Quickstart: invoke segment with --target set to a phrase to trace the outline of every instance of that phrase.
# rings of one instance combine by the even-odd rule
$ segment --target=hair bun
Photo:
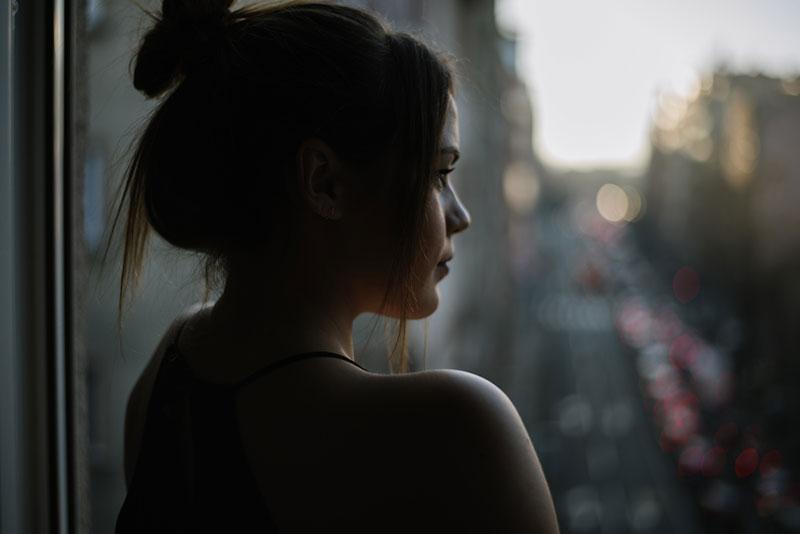
[[[219,44],[220,39],[225,36],[225,22],[231,6],[234,0],[163,0],[161,16],[156,18],[156,24],[147,32],[136,55],[133,79],[134,87],[151,98],[158,97],[175,84],[180,75],[186,75],[195,67],[204,62]]]

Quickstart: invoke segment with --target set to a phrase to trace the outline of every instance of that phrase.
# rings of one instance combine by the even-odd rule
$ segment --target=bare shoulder
[[[423,518],[430,531],[558,533],[552,501],[537,455],[514,405],[500,388],[478,375],[456,370],[435,370],[399,375],[381,375],[362,372],[335,360],[329,364],[340,368],[326,377],[308,382],[310,388],[280,405],[298,407],[322,390],[323,379],[335,384],[299,415],[294,409],[268,414],[264,433],[246,432],[254,461],[266,499],[287,529],[310,530],[320,527],[307,512],[308,506],[324,511],[320,516],[331,522],[352,500],[361,504],[359,517],[342,517],[340,526],[352,532],[374,529],[377,521],[385,532],[393,531],[380,518],[396,517],[395,531],[419,531]],[[277,405],[276,399],[262,398],[261,406]]]
[[[478,437],[484,434],[488,437],[497,432],[516,433],[516,439],[531,443],[528,435],[516,409],[509,397],[494,383],[478,375],[464,371],[447,369],[409,373],[405,375],[373,375],[372,385],[366,385],[361,394],[371,398],[381,398],[379,405],[383,413],[413,411],[415,421],[436,420],[442,433],[442,438],[466,432],[473,433]]]
[[[430,411],[441,423],[435,436],[439,445],[450,451],[450,458],[446,460],[448,475],[451,484],[448,489],[461,500],[461,504],[478,511],[473,521],[486,527],[486,531],[558,533],[558,527],[552,498],[539,460],[528,432],[513,402],[498,386],[486,379],[472,373],[456,370],[436,370],[410,375],[412,395],[421,390],[427,402],[417,409]]]
[[[443,369],[418,372],[392,377],[399,380],[399,386],[407,388],[407,393],[415,396],[423,393],[426,401],[436,401],[435,407],[454,411],[449,415],[457,415],[461,412],[468,413],[476,424],[489,422],[482,418],[475,419],[475,416],[489,416],[490,421],[495,416],[516,416],[516,409],[506,394],[492,382],[478,375],[464,371],[452,369]],[[421,406],[425,409],[432,406]]]
[[[503,433],[506,437],[513,436],[515,441],[532,446],[528,433],[513,402],[500,388],[490,381],[478,375],[464,371],[448,369],[411,373],[406,375],[388,376],[378,380],[378,386],[383,390],[388,402],[418,411],[417,417],[423,419],[428,417],[443,418],[451,422],[441,427],[448,432],[470,432],[477,438],[486,437],[492,442],[497,433]]]

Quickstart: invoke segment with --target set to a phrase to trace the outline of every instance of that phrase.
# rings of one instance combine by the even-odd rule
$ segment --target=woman
[[[127,173],[122,198],[128,202],[121,300],[136,279],[150,228],[175,246],[203,254],[210,280],[222,280],[225,288],[217,302],[188,311],[169,328],[131,395],[126,416],[125,463],[128,494],[117,521],[117,532],[558,532],[552,500],[532,444],[514,406],[496,386],[470,373],[448,370],[382,375],[366,372],[353,359],[352,323],[359,314],[370,312],[401,320],[393,366],[405,370],[405,320],[428,317],[438,306],[437,284],[446,274],[454,253],[453,236],[469,227],[470,219],[448,179],[459,156],[458,114],[453,96],[452,72],[446,60],[413,37],[392,31],[365,11],[331,4],[295,1],[233,10],[227,0],[165,0],[135,59],[134,86],[149,96],[163,99],[142,134]]]

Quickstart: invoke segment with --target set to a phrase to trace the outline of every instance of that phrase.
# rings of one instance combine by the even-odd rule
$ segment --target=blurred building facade
[[[726,506],[704,508],[720,516],[742,520],[748,510],[764,519],[761,528],[800,528],[800,521],[787,519],[800,509],[799,465],[800,433],[791,422],[800,417],[800,399],[795,390],[800,377],[800,362],[796,357],[800,344],[800,217],[795,204],[800,195],[800,151],[796,150],[800,132],[800,78],[782,79],[761,75],[732,74],[721,69],[706,78],[696,92],[688,98],[663,97],[652,134],[652,158],[644,180],[649,211],[640,226],[642,247],[667,278],[683,267],[694,269],[699,275],[701,296],[697,305],[684,311],[703,334],[731,353],[733,368],[732,400],[704,417],[711,428],[724,422],[713,439],[719,445],[719,433],[727,427],[733,450],[745,448],[761,460],[761,478],[741,475],[737,464],[722,473],[731,483]]]
[[[757,354],[742,355],[741,371],[769,388],[779,387],[786,379],[799,377],[797,359],[790,356],[800,344],[800,331],[793,327],[800,318],[800,213],[793,204],[800,195],[800,155],[796,141],[800,135],[800,81],[718,72],[705,80],[698,94],[684,102],[674,100],[662,107],[653,132],[653,156],[646,177],[648,216],[644,222],[653,243],[665,243],[670,254],[699,269],[711,288],[716,286],[735,296],[737,312],[753,336],[749,341],[759,348]],[[750,365],[766,365],[773,369],[750,369]]]

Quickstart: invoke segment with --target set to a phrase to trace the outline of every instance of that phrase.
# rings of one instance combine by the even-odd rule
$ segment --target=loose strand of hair
[[[124,359],[122,340],[123,320],[126,298],[137,286],[144,258],[150,230],[145,211],[143,182],[144,174],[142,163],[146,156],[150,130],[158,120],[157,114],[138,139],[134,153],[126,168],[122,180],[118,186],[113,211],[113,220],[107,239],[101,265],[105,267],[116,234],[120,226],[121,219],[126,206],[124,238],[122,249],[123,254],[117,308],[117,330],[121,353]]]

